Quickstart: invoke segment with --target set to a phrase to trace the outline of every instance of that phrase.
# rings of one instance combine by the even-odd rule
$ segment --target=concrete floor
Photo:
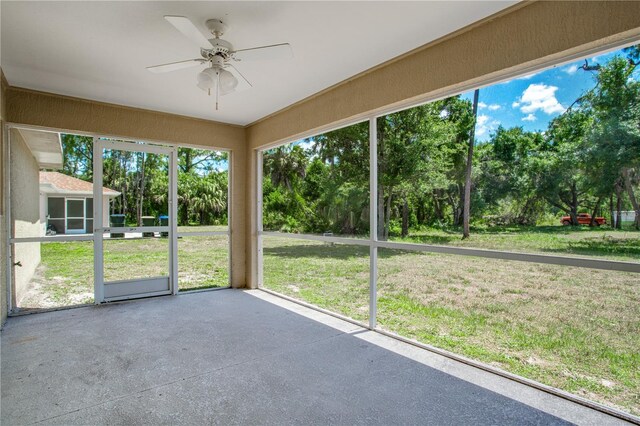
[[[415,347],[259,291],[220,290],[9,318],[1,337],[1,424],[6,425],[39,423],[50,424],[436,424],[622,424],[619,420],[545,393]]]

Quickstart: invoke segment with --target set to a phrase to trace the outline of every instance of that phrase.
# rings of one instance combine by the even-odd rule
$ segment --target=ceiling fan
[[[216,98],[216,110],[218,110],[219,96],[246,89],[253,87],[248,81],[230,62],[234,61],[239,62],[257,60],[290,59],[293,55],[289,44],[285,43],[235,50],[229,42],[220,38],[227,31],[227,26],[219,19],[208,19],[205,24],[214,37],[207,39],[188,18],[181,16],[164,16],[165,19],[184,35],[200,46],[200,58],[147,67],[148,70],[154,73],[162,73],[199,65],[208,64],[206,68],[197,75],[197,87],[210,94],[214,93]]]

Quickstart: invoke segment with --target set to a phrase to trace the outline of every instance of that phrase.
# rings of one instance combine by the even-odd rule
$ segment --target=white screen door
[[[176,149],[162,146],[95,138],[94,143],[94,200],[103,200],[103,187],[118,191],[118,195],[103,203],[93,202],[95,299],[97,303],[177,293],[177,175]],[[154,177],[152,185],[150,176]]]

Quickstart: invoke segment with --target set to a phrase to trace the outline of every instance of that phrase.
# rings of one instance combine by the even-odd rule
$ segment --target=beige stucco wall
[[[230,173],[232,200],[230,221],[231,225],[232,287],[241,287],[245,286],[245,224],[246,216],[245,207],[246,151],[245,130],[242,126],[229,125],[211,121],[85,100],[13,87],[7,89],[7,121],[14,123],[27,124],[72,131],[93,133],[140,140],[148,140],[180,145],[196,146],[229,150],[231,154]]]
[[[43,226],[40,220],[39,167],[31,152],[19,132],[12,130],[10,136],[10,161],[11,215],[14,237],[38,237],[44,235]],[[35,271],[40,263],[40,243],[22,243],[13,245],[13,262],[19,262],[23,266],[13,268],[12,283],[12,302],[14,306],[19,306],[21,300],[25,295]]]

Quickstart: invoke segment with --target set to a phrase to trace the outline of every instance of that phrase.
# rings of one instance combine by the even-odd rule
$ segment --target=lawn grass
[[[93,283],[93,241],[74,241],[72,242],[47,242],[41,244],[41,262],[31,283],[31,289],[20,303],[20,309],[36,309],[51,308],[89,303],[93,303],[94,288]],[[199,237],[191,236],[178,238],[178,285],[180,291],[225,287],[229,285],[228,261],[228,236]],[[105,281],[112,281],[168,275],[169,267],[169,239],[156,237],[154,238],[120,239],[108,239],[104,241],[104,273]]]
[[[378,274],[378,323],[381,328],[490,364],[503,369],[636,414],[640,414],[640,274],[457,256],[379,249]],[[368,247],[332,245],[311,241],[264,237],[264,287],[364,322],[368,319]]]

